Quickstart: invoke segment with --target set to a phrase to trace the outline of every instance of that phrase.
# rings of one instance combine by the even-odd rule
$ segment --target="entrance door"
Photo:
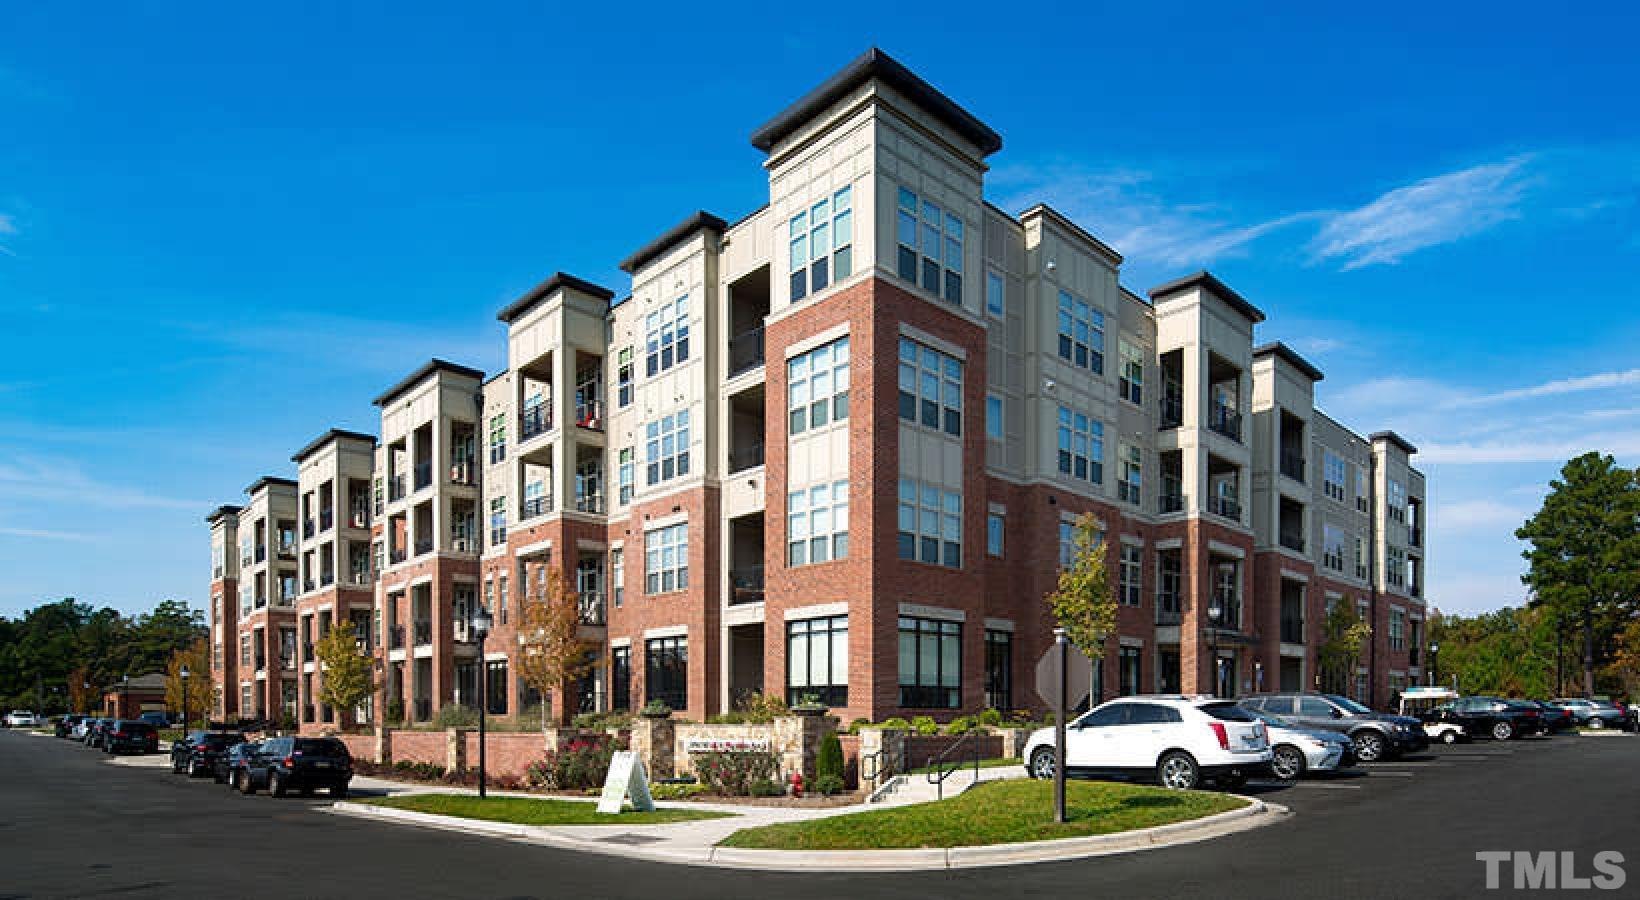
[[[1297,691],[1302,690],[1302,660],[1294,657],[1282,657],[1280,662],[1279,687],[1280,691]]]

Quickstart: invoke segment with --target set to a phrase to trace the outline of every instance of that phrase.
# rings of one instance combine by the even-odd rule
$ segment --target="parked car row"
[[[1600,729],[1636,729],[1636,714],[1640,711],[1605,701],[1579,698],[1563,698],[1552,700],[1534,700],[1485,696],[1462,696],[1449,688],[1434,686],[1408,688],[1401,697],[1400,712],[1420,718],[1430,739],[1451,743],[1480,736],[1503,740],[1535,734],[1551,734],[1579,728]]]
[[[150,722],[134,719],[99,718],[76,714],[57,717],[53,725],[55,736],[78,741],[86,746],[112,754],[126,753],[143,754],[157,752],[159,743],[158,728]]]
[[[294,790],[306,796],[321,788],[336,798],[346,798],[353,772],[351,756],[345,744],[335,738],[282,736],[251,742],[239,731],[221,730],[189,732],[174,742],[171,749],[171,772],[192,777],[211,776],[214,782],[227,785],[243,794],[253,794],[265,788],[270,796],[281,797]]]

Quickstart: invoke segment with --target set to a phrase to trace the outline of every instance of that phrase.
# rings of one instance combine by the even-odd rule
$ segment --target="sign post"
[[[1068,644],[1065,628],[1055,628],[1055,648],[1057,655],[1059,684],[1056,698],[1055,721],[1055,760],[1054,781],[1055,823],[1062,824],[1066,822],[1066,729],[1068,681]]]
[[[1071,684],[1089,686],[1085,689],[1091,694],[1092,664],[1088,657],[1077,648],[1069,644],[1065,630],[1061,628],[1054,628],[1055,643],[1039,660],[1036,669],[1036,687],[1038,695],[1053,708],[1055,716],[1055,770],[1054,775],[1055,823],[1066,822],[1065,797],[1066,739],[1068,711],[1080,704],[1084,692],[1071,697]]]

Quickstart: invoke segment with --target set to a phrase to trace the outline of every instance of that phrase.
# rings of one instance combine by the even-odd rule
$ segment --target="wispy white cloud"
[[[1470,615],[1507,606],[1520,606],[1525,602],[1526,590],[1519,580],[1519,574],[1495,571],[1453,571],[1437,566],[1432,569],[1426,589],[1427,602],[1444,613]]]
[[[1425,463],[1468,464],[1533,463],[1558,463],[1587,452],[1594,451],[1629,458],[1640,456],[1640,430],[1591,433],[1573,436],[1534,434],[1531,426],[1520,430],[1521,436],[1513,439],[1473,442],[1426,442],[1419,445],[1419,461]]]
[[[188,509],[204,509],[210,504],[198,499],[160,496],[133,486],[98,482],[73,463],[27,457],[14,457],[8,462],[0,463],[0,499],[10,500],[19,499],[49,502],[82,504],[89,507]]]
[[[1302,353],[1319,354],[1335,351],[1345,346],[1344,341],[1334,338],[1319,336],[1298,337],[1289,341],[1290,345]]]
[[[1483,530],[1495,530],[1506,527],[1511,529],[1523,522],[1532,514],[1532,510],[1486,499],[1436,504],[1430,515],[1429,522],[1445,532]]]
[[[0,212],[0,237],[8,237],[15,236],[18,232],[15,216]],[[0,242],[0,253],[12,256],[16,255],[5,242]]]
[[[96,536],[85,533],[42,529],[0,526],[0,536],[4,536],[31,539],[82,542],[88,542],[96,540]]]
[[[1567,394],[1588,391],[1640,385],[1640,368],[1557,379],[1526,387],[1472,396],[1461,402],[1465,405],[1477,405]]]

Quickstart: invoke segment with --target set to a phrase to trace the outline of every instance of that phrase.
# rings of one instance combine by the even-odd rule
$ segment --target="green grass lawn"
[[[979,763],[979,768],[1018,767],[1022,765],[1022,759],[1015,757],[981,759]],[[908,775],[925,775],[939,767],[922,766],[909,771]],[[973,764],[970,759],[958,768],[972,770]],[[956,762],[952,761],[944,767],[948,767]]]
[[[361,800],[357,802],[420,812],[525,825],[600,825],[623,824],[638,825],[661,824],[726,817],[733,814],[711,811],[663,808],[652,812],[628,811],[618,815],[598,814],[595,803],[564,800],[515,797],[489,797],[482,800],[474,795],[452,794],[421,794]]]
[[[1052,781],[1012,780],[984,783],[950,800],[739,830],[722,842],[723,847],[796,850],[839,850],[976,846],[1115,833],[1187,820],[1239,808],[1245,801],[1218,793],[1172,791],[1154,787],[1103,782],[1072,781],[1067,784],[1067,823],[1054,824]]]

